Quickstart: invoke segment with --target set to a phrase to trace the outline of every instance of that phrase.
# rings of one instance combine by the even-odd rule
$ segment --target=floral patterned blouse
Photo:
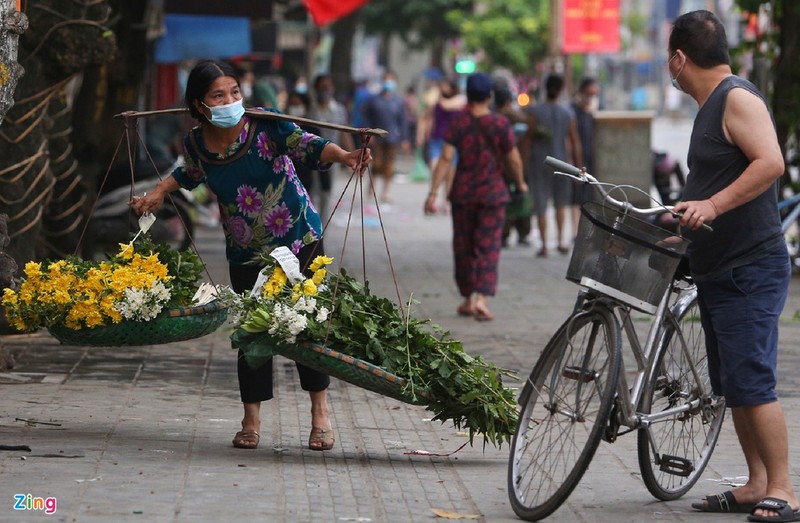
[[[322,238],[321,218],[311,202],[307,191],[297,176],[293,162],[300,162],[314,169],[326,169],[330,164],[320,164],[320,154],[329,141],[304,131],[294,123],[278,120],[254,119],[244,115],[245,124],[239,137],[223,154],[211,153],[205,148],[201,126],[191,129],[200,154],[193,148],[189,133],[184,140],[185,164],[173,171],[172,175],[182,187],[192,189],[205,182],[218,199],[226,242],[227,261],[234,265],[257,265],[261,263],[261,255],[281,246],[289,247],[295,254],[304,246]],[[247,153],[227,163],[219,164],[215,162],[235,156],[246,143],[250,132],[255,133]],[[260,109],[265,111],[278,112],[271,109]]]
[[[458,156],[458,161],[449,199],[453,204],[479,204],[491,206],[504,205],[510,201],[510,194],[503,176],[503,157],[515,146],[515,139],[513,129],[505,116],[493,113],[475,117],[466,109],[453,115],[445,132],[444,140],[456,148]]]

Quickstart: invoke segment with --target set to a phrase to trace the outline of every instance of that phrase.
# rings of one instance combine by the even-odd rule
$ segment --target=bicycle
[[[671,206],[643,210],[613,198],[594,177],[571,165],[549,157],[544,161],[562,175],[593,184],[603,196],[603,204],[585,203],[566,279],[582,285],[573,312],[548,342],[526,382],[518,400],[521,408],[516,431],[511,444],[508,474],[509,499],[514,510],[521,519],[535,521],[550,515],[567,499],[587,469],[601,441],[614,442],[618,436],[634,431],[638,432],[638,460],[645,486],[654,497],[666,501],[680,498],[697,482],[712,454],[724,418],[725,400],[713,395],[710,386],[696,289],[680,263],[688,241],[639,218],[671,210]],[[633,316],[636,310],[652,315],[644,342],[639,338]],[[636,368],[635,378],[629,385],[625,364],[629,355]],[[623,336],[627,344],[625,363],[622,356]]]

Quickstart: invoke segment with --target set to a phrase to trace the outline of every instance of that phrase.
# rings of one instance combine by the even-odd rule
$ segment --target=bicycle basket
[[[569,280],[602,293],[644,312],[652,314],[669,286],[678,265],[690,242],[685,238],[618,210],[592,202],[582,204],[578,233],[566,277]]]

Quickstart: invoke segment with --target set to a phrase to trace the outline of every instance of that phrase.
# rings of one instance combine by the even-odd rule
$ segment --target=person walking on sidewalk
[[[692,241],[689,252],[691,272],[697,287],[701,321],[705,332],[709,374],[713,392],[725,396],[749,472],[746,484],[692,505],[695,509],[708,512],[750,512],[749,522],[800,521],[799,503],[789,476],[787,425],[776,394],[779,317],[786,301],[791,270],[777,207],[777,181],[784,174],[784,160],[765,98],[751,83],[732,74],[724,26],[713,13],[701,10],[681,15],[674,22],[668,45],[668,69],[674,86],[690,95],[698,103],[687,160],[690,172],[683,192],[683,201],[674,206],[685,234]],[[713,225],[713,233],[699,228],[705,223]]]
[[[581,80],[576,94],[570,106],[575,118],[576,128],[581,146],[583,164],[575,164],[585,168],[590,173],[595,173],[594,150],[594,140],[595,128],[594,113],[598,106],[600,87],[596,77],[585,77]],[[582,204],[593,199],[594,187],[587,183],[575,181],[573,183],[572,205],[573,237],[577,236]]]
[[[387,203],[391,202],[390,190],[395,168],[395,159],[399,149],[408,154],[410,150],[404,100],[397,93],[397,80],[394,73],[387,71],[384,75],[381,92],[370,97],[364,104],[362,109],[363,125],[368,128],[380,128],[388,131],[388,135],[381,138],[374,138],[371,145],[375,159],[373,169],[375,174],[383,177],[383,186],[381,194],[381,201]],[[371,186],[371,192],[374,192],[374,186]]]
[[[558,102],[564,87],[563,76],[551,73],[545,81],[546,100],[528,109],[528,129],[520,144],[533,197],[536,216],[542,244],[537,256],[545,258],[548,254],[548,228],[547,207],[551,200],[555,209],[558,252],[568,254],[567,238],[564,233],[567,208],[572,205],[572,181],[564,177],[554,175],[553,169],[544,164],[545,157],[549,156],[581,166],[583,161],[581,148],[574,117],[570,111]]]
[[[506,215],[502,235],[502,247],[508,247],[508,239],[512,230],[517,232],[517,246],[530,246],[529,235],[531,231],[531,220],[533,203],[529,192],[523,193],[518,191],[513,179],[513,174],[507,167],[504,172],[504,177],[511,193],[511,200],[506,206],[505,211]],[[507,117],[515,130],[515,136],[517,140],[525,133],[517,130],[519,124],[525,124],[527,119],[522,111],[516,107],[510,88],[503,83],[495,82],[494,90],[494,102],[495,112]]]
[[[334,85],[330,74],[320,74],[313,80],[314,102],[311,107],[310,118],[320,121],[341,125],[345,125],[349,122],[346,108],[334,98]],[[334,164],[327,170],[316,171],[316,188],[312,191],[312,195],[325,225],[331,213],[329,206],[333,182],[337,175],[339,166]],[[332,129],[320,128],[318,134],[322,137],[340,145],[347,150],[352,150],[354,146],[352,137],[348,134]]]
[[[130,203],[137,213],[152,212],[162,206],[166,195],[182,187],[191,189],[204,182],[218,198],[226,241],[226,251],[232,288],[237,294],[250,290],[255,283],[262,265],[261,256],[280,246],[287,246],[299,259],[302,267],[307,267],[313,255],[323,254],[321,221],[295,171],[294,160],[319,169],[334,161],[356,169],[363,151],[349,152],[329,141],[304,131],[291,122],[252,118],[245,115],[240,85],[234,69],[227,63],[215,60],[202,60],[189,73],[185,95],[185,103],[190,113],[200,124],[189,132],[184,140],[185,163],[157,185],[156,189],[142,197],[135,196]],[[244,410],[242,430],[236,433],[232,443],[236,448],[255,449],[259,442],[261,402],[272,398],[272,360],[257,369],[250,369],[240,351],[238,363],[239,387]],[[311,434],[307,443],[311,450],[330,450],[335,440],[329,416],[327,396],[329,376],[297,363],[302,388],[310,393],[311,405]],[[366,167],[372,158],[366,150],[361,167]]]
[[[467,108],[453,117],[444,135],[445,144],[433,174],[430,191],[424,205],[426,214],[436,213],[437,192],[443,183],[451,186],[449,194],[453,227],[453,246],[456,283],[464,300],[457,309],[460,315],[471,316],[480,321],[492,320],[493,316],[488,307],[487,297],[496,294],[497,273],[505,214],[505,206],[511,199],[503,175],[505,163],[512,172],[519,191],[527,192],[528,188],[524,178],[521,158],[515,144],[514,130],[506,117],[491,112],[489,108],[492,90],[492,78],[484,73],[477,73],[467,78]],[[452,183],[447,180],[450,165],[457,151],[459,159]]]
[[[453,116],[463,111],[467,101],[466,97],[459,92],[459,87],[456,80],[447,78],[439,81],[439,97],[435,104],[422,116],[420,124],[419,131],[416,136],[417,146],[422,148],[427,143],[427,155],[431,173],[435,168],[444,146],[444,134]],[[451,171],[446,178],[451,181],[458,159],[456,153],[451,164]],[[445,195],[450,188],[444,186]]]

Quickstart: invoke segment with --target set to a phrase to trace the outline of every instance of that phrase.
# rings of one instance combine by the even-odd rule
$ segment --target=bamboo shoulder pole
[[[251,117],[261,119],[268,119],[288,121],[298,124],[304,124],[324,128],[337,130],[354,134],[384,137],[389,134],[386,130],[378,128],[357,128],[300,117],[285,115],[286,114],[250,109],[246,109],[245,114]],[[126,111],[115,115],[114,118],[135,118],[168,114],[183,114],[188,113],[188,109],[184,108],[169,109],[146,111]]]

